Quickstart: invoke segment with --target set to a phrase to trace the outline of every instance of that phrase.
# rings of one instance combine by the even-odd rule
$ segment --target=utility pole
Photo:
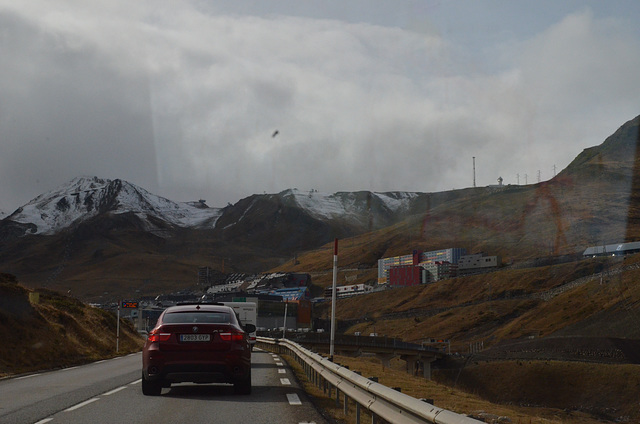
[[[283,330],[283,334],[282,339],[286,338],[286,322],[287,316],[288,300],[285,300],[285,310],[284,315]]]
[[[120,326],[120,306],[122,302],[121,300],[118,300],[117,313],[117,321],[116,340],[116,353],[120,352],[119,351],[119,346]]]
[[[335,321],[337,286],[337,274],[338,252],[338,239],[335,237],[334,244],[333,269],[332,299],[331,319],[330,340],[330,353],[329,360],[333,362],[334,353],[335,335]]]

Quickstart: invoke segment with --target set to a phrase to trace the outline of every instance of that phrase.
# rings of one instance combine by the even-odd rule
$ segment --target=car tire
[[[163,385],[162,381],[150,381],[146,379],[143,372],[142,379],[142,391],[144,395],[149,396],[159,396],[161,393]]]
[[[251,394],[252,389],[251,380],[251,374],[250,372],[248,378],[238,381],[234,383],[234,393],[236,394],[247,395]]]

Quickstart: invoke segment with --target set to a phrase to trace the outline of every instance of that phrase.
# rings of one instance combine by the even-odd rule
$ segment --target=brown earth
[[[30,290],[20,285],[13,275],[0,274],[0,339],[4,341],[0,345],[0,377],[10,375],[71,366],[139,351],[142,346],[143,340],[128,321],[121,320],[119,349],[116,353],[116,315],[87,305],[78,300],[46,289]]]

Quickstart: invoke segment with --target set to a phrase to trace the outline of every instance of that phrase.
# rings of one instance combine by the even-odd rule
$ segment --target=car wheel
[[[162,381],[150,381],[146,379],[143,372],[142,379],[142,391],[144,395],[151,396],[158,396],[161,394],[163,383],[162,385]]]
[[[245,379],[234,383],[234,393],[237,394],[247,395],[251,394],[252,389],[251,380],[251,374],[250,372],[248,378]]]

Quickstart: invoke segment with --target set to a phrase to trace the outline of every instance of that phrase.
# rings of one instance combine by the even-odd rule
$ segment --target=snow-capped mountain
[[[315,190],[305,192],[294,189],[289,189],[277,194],[268,194],[251,196],[223,209],[209,208],[202,201],[185,203],[175,202],[153,194],[140,187],[120,179],[111,180],[94,177],[78,177],[64,185],[37,197],[2,220],[0,227],[0,238],[11,239],[31,234],[49,235],[85,222],[95,217],[115,217],[134,214],[141,224],[141,228],[146,231],[161,230],[164,234],[170,228],[208,229],[226,240],[244,239],[249,234],[260,239],[263,244],[281,238],[280,233],[293,232],[299,234],[297,244],[301,244],[306,239],[313,239],[320,243],[337,234],[346,236],[392,224],[416,209],[425,198],[425,193],[392,192],[388,193],[356,192],[321,193]]]
[[[210,208],[192,203],[178,203],[152,194],[140,187],[119,179],[111,180],[94,177],[79,177],[58,188],[37,197],[4,219],[25,226],[27,234],[52,234],[101,214],[112,214],[133,213],[152,229],[154,225],[148,218],[158,218],[176,227],[213,227],[221,213],[221,209]]]

